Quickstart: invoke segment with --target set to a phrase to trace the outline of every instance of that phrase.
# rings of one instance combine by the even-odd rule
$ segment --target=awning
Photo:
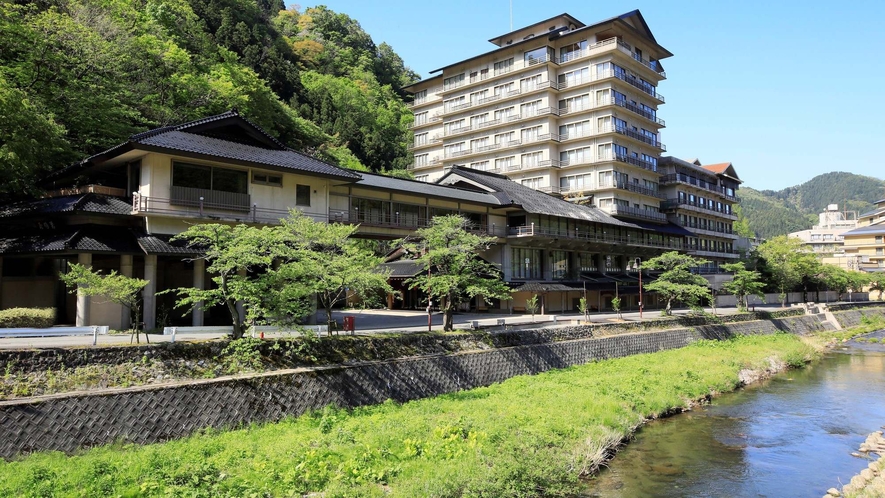
[[[694,237],[697,235],[680,226],[673,223],[661,224],[635,221],[634,223],[642,228],[670,235]]]

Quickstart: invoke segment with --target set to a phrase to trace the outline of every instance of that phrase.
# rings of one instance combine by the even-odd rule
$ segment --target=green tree
[[[535,322],[535,315],[539,309],[539,297],[537,294],[533,294],[531,298],[526,299],[526,307],[527,311],[529,311],[532,316],[532,321]]]
[[[578,309],[582,314],[585,321],[589,320],[589,310],[590,310],[587,299],[586,297],[580,297],[578,305]]]
[[[754,295],[764,300],[764,295],[763,291],[765,283],[760,280],[761,276],[758,272],[754,271],[748,270],[743,262],[735,262],[737,263],[723,264],[721,267],[728,272],[733,273],[732,279],[722,285],[722,289],[736,297],[738,309],[745,312],[747,308],[747,296]]]
[[[619,319],[622,319],[621,308],[622,301],[620,297],[614,297],[611,301],[612,309],[616,312]]]
[[[802,281],[803,277],[808,275],[807,271],[815,266],[810,262],[814,257],[807,249],[800,239],[781,235],[768,240],[756,249],[757,254],[763,259],[767,270],[772,277],[774,286],[779,292],[782,307],[786,307],[786,294]]]
[[[681,302],[692,308],[699,308],[701,302],[709,296],[708,281],[701,276],[692,273],[690,269],[706,263],[704,259],[699,259],[672,251],[642,262],[642,268],[646,270],[653,270],[662,272],[654,282],[645,285],[645,289],[659,293],[667,302],[663,315],[672,315],[672,304],[676,301]]]
[[[492,299],[507,299],[511,296],[508,286],[501,280],[499,267],[480,258],[478,254],[486,250],[495,242],[495,238],[471,232],[473,225],[468,219],[457,215],[433,217],[430,226],[418,230],[416,237],[402,240],[402,245],[412,254],[422,254],[416,261],[423,267],[423,271],[408,281],[409,286],[420,288],[433,300],[439,302],[444,314],[444,330],[449,331],[453,329],[453,317],[458,305],[465,299],[470,299],[479,296],[488,302]]]
[[[109,302],[118,304],[130,310],[133,319],[135,339],[140,343],[140,333],[138,324],[140,323],[143,303],[142,290],[148,284],[147,280],[124,276],[113,271],[106,275],[87,266],[74,263],[70,265],[68,272],[59,275],[60,280],[71,288],[71,293],[79,293],[89,296],[101,296]],[[145,334],[146,340],[150,342],[147,334]]]
[[[869,288],[870,292],[879,291],[878,299],[882,301],[883,293],[885,290],[885,276],[879,274],[871,275],[870,278]]]
[[[752,238],[756,236],[750,225],[750,223],[746,216],[744,215],[743,210],[739,204],[733,205],[734,213],[738,219],[734,222],[733,227],[734,233],[741,237]]]
[[[330,335],[333,321],[332,311],[335,306],[346,300],[349,294],[359,295],[364,302],[370,302],[377,296],[392,292],[388,279],[388,273],[378,270],[383,259],[352,238],[359,227],[352,225],[319,222],[293,209],[288,218],[284,219],[280,228],[286,241],[284,253],[276,256],[285,261],[272,271],[281,275],[288,285],[297,286],[316,294],[319,302],[325,313]]]
[[[309,312],[308,291],[298,286],[285,285],[287,275],[272,271],[275,257],[289,250],[277,227],[256,228],[244,225],[231,226],[219,224],[198,224],[177,235],[174,239],[187,241],[188,245],[202,252],[201,256],[194,259],[205,259],[207,271],[216,285],[212,288],[200,289],[189,287],[170,290],[178,295],[176,306],[191,311],[197,306],[209,307],[219,304],[224,305],[229,312],[233,326],[233,339],[243,338],[247,323],[255,323],[261,320],[270,323],[278,323],[303,316]],[[240,315],[238,303],[243,307],[244,315]]]

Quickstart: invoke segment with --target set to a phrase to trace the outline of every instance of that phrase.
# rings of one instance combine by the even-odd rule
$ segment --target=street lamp
[[[639,315],[642,320],[643,313],[642,290],[642,276],[641,265],[642,261],[640,257],[636,257],[633,262],[633,267],[639,274]]]

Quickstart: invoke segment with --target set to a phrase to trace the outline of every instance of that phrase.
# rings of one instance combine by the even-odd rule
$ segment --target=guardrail
[[[42,337],[59,337],[72,336],[93,335],[93,345],[96,345],[98,335],[104,335],[108,334],[109,326],[85,326],[83,327],[62,327],[40,328],[6,328],[0,329],[0,338]]]
[[[233,333],[233,326],[187,326],[183,327],[164,327],[163,336],[171,336],[170,342],[175,343],[178,333],[193,334],[224,334],[229,335]],[[315,332],[319,334],[328,332],[328,325],[302,325],[292,329],[270,326],[254,326],[250,327],[249,332],[252,337],[258,336],[264,333],[281,333],[294,332],[298,333],[307,330]]]

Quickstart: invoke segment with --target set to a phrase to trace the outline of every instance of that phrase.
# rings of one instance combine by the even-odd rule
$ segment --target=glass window
[[[310,197],[310,191],[311,187],[308,185],[296,185],[296,206],[311,206]]]
[[[512,255],[511,259],[512,263],[512,278],[519,279],[539,279],[541,275],[541,251],[537,249],[521,248],[512,248]]]
[[[524,61],[528,65],[544,62],[548,60],[548,47],[540,47],[535,49],[528,51],[524,53]]]
[[[521,166],[524,168],[532,167],[536,167],[540,166],[543,156],[543,152],[536,152],[532,153],[524,154],[521,157]]]
[[[541,75],[536,75],[536,76],[520,79],[520,91],[524,93],[538,89],[538,88],[541,83]]]
[[[459,86],[463,82],[465,75],[462,73],[448,78],[445,78],[444,83],[444,88],[446,89],[453,88]]]
[[[526,143],[538,140],[540,129],[541,131],[541,126],[537,126],[531,128],[521,129],[521,137],[522,143]]]
[[[552,278],[559,280],[568,278],[568,261],[569,259],[567,251],[559,250],[549,251],[549,266],[552,274]]]
[[[513,58],[512,58],[494,63],[494,74],[496,75],[503,74],[508,72],[512,69],[513,63]]]
[[[175,186],[212,190],[212,168],[208,166],[195,165],[175,162],[173,165],[173,172],[172,185]]]
[[[560,48],[560,62],[567,62],[576,58],[580,57],[582,55],[581,51],[587,47],[587,40],[583,40]]]
[[[540,189],[542,185],[541,184],[543,177],[537,177],[531,178],[521,180],[521,184],[528,187],[535,189]]]
[[[253,172],[252,177],[252,184],[258,184],[282,187],[282,175],[263,173]]]
[[[559,129],[560,139],[563,140],[577,138],[590,134],[590,120],[583,121],[560,126]]]
[[[537,114],[540,108],[541,100],[537,100],[537,101],[521,104],[520,109],[520,117],[524,118],[532,116]]]

